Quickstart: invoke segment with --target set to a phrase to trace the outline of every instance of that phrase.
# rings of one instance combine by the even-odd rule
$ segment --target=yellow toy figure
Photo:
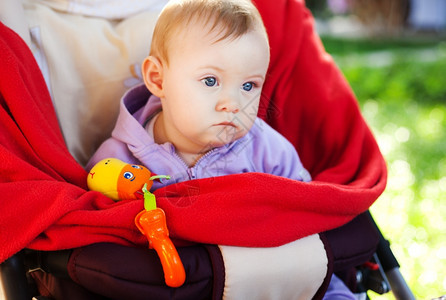
[[[176,249],[169,237],[166,221],[166,217],[164,212],[161,208],[157,208],[155,196],[149,191],[154,179],[170,179],[170,176],[158,175],[154,175],[145,166],[128,164],[116,158],[109,158],[99,161],[90,171],[87,181],[88,189],[100,192],[116,201],[123,199],[144,199],[144,210],[137,214],[135,218],[135,223],[137,227],[147,238],[149,242],[149,248],[154,249],[160,258],[164,273],[165,281],[168,286],[175,287],[181,286],[185,280],[185,271]]]

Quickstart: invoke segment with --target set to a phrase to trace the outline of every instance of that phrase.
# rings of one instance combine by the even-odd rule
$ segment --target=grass
[[[402,273],[415,295],[417,299],[430,299],[446,294],[446,113],[446,43],[429,40],[417,41],[399,40],[395,41],[375,40],[346,40],[329,37],[322,37],[327,52],[332,54],[335,60],[351,85],[360,103],[363,113],[376,137],[388,164],[389,174],[388,186],[384,193],[370,209],[385,236],[390,240],[393,251],[400,263]],[[395,299],[390,293],[384,296],[369,293],[372,299]]]

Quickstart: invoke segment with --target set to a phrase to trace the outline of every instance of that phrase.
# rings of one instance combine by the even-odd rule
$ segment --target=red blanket
[[[314,181],[308,184],[265,174],[243,174],[185,182],[169,186],[156,192],[158,204],[166,211],[171,235],[177,239],[197,242],[249,246],[274,246],[292,241],[304,236],[334,228],[347,222],[370,206],[384,189],[386,181],[386,166],[373,137],[361,116],[353,94],[340,72],[326,53],[314,31],[312,17],[304,7],[303,1],[281,1],[257,0],[257,4],[264,19],[271,41],[271,65],[262,98],[260,116],[282,133],[295,145],[305,166],[312,174]],[[105,241],[126,244],[147,244],[134,226],[133,218],[143,207],[141,201],[124,201],[116,203],[98,193],[86,191],[86,173],[71,156],[65,146],[45,83],[30,51],[15,33],[0,24],[0,246],[0,262],[25,247],[47,250],[75,247]]]

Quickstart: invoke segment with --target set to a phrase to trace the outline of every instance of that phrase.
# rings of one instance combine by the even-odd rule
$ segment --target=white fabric
[[[328,259],[322,242],[319,235],[315,234],[279,247],[269,248],[250,248],[227,246],[219,246],[222,253],[226,271],[224,293],[223,300],[243,300],[247,299],[266,300],[307,300],[312,298],[322,284],[327,274]]]
[[[2,23],[10,28],[20,35],[23,40],[29,45],[30,43],[30,38],[26,22],[24,16],[24,11],[22,2],[18,0],[0,0],[0,20]]]
[[[129,87],[140,82],[140,65],[149,52],[152,34],[159,12],[151,11],[142,12],[119,22],[104,19],[64,13],[42,4],[29,1],[24,4],[26,17],[32,33],[32,49],[47,82],[68,148],[78,162],[84,165],[100,144],[109,137],[117,117],[120,98]]]
[[[126,18],[143,11],[160,11],[162,7],[164,7],[168,0],[90,0],[34,0],[40,3],[66,13],[79,14],[87,16],[98,17],[110,19],[121,19]]]

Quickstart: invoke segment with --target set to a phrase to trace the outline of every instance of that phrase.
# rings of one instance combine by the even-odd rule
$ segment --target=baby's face
[[[269,46],[265,35],[260,29],[251,31],[235,39],[229,38],[218,42],[218,32],[208,33],[209,29],[201,24],[196,24],[181,33],[181,37],[172,42],[169,48],[169,66],[164,66],[163,82],[164,98],[162,99],[165,130],[171,141],[179,150],[191,153],[203,153],[215,147],[224,145],[242,137],[250,130],[257,115],[261,92],[269,62]]]

